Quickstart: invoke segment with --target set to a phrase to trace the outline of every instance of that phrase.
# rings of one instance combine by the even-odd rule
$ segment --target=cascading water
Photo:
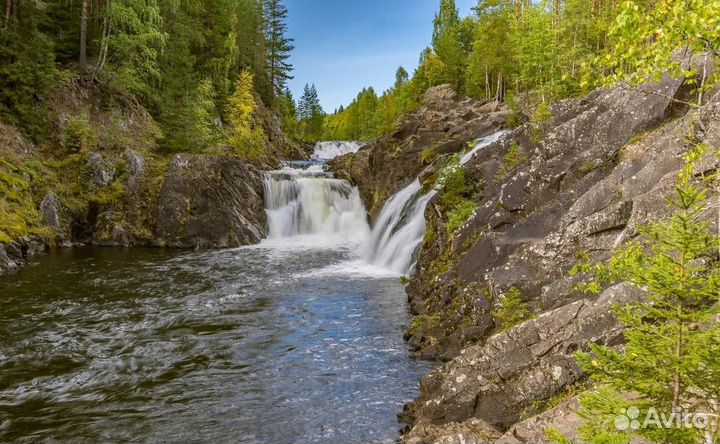
[[[315,147],[314,152],[311,156],[312,160],[326,161],[345,154],[356,152],[365,145],[361,142],[353,141],[326,141],[324,142],[318,142]]]
[[[369,232],[369,227],[366,221],[366,210],[360,198],[358,190],[345,180],[335,179],[331,173],[326,171],[325,162],[338,155],[359,150],[360,144],[356,142],[322,142],[317,144],[312,157],[316,161],[286,162],[281,170],[265,172],[264,177],[264,192],[270,239],[289,238],[299,236],[315,236],[317,240],[350,244],[364,242]]]
[[[414,270],[417,252],[425,233],[426,227],[424,214],[427,204],[436,194],[435,189],[423,194],[420,181],[416,178],[413,182],[390,198],[384,205],[372,230],[370,241],[365,252],[366,259],[375,265],[389,269],[399,273],[410,273]],[[477,152],[500,139],[507,131],[500,131],[476,140],[473,148],[459,158],[459,165],[465,165]]]
[[[423,238],[426,227],[424,214],[427,203],[437,192],[431,191],[423,195],[421,183],[416,178],[412,183],[391,197],[384,206],[379,215],[371,235],[371,239],[366,251],[366,257],[369,262],[381,267],[400,273],[411,272],[415,264],[415,254]]]

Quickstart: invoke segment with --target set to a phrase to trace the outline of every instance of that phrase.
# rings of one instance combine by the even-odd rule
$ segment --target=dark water
[[[303,442],[351,443],[393,441],[400,426],[394,417],[404,403],[416,395],[418,378],[427,370],[427,365],[409,359],[401,328],[408,320],[404,291],[396,278],[364,278],[350,275],[312,276],[307,272],[344,260],[349,253],[341,250],[295,251],[255,248],[199,253],[172,252],[160,250],[79,248],[50,254],[15,276],[0,278],[0,442],[280,443]]]

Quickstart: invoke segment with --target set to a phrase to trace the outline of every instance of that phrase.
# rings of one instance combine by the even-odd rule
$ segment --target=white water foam
[[[311,156],[312,160],[318,160],[327,161],[342,155],[356,152],[365,145],[364,143],[356,141],[326,141],[317,143]]]

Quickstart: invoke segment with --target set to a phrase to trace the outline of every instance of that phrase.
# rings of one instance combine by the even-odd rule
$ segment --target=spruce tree
[[[293,43],[294,39],[287,37],[287,26],[286,22],[288,13],[287,8],[282,4],[281,0],[265,0],[265,15],[266,25],[265,36],[268,60],[267,63],[268,77],[270,86],[270,103],[274,103],[274,98],[282,95],[285,89],[287,80],[294,79],[291,74],[293,67],[288,61],[292,50],[294,49]]]
[[[460,39],[460,21],[458,11],[454,0],[440,0],[440,11],[435,15],[432,42],[433,51],[437,55],[444,65],[445,69],[443,81],[449,82],[457,91],[461,90],[466,55],[463,50]]]
[[[583,416],[588,419],[583,429],[585,439],[596,441],[627,441],[629,436],[613,427],[613,421],[620,413],[613,399],[621,398],[620,393],[631,393],[634,397],[632,404],[640,410],[642,420],[651,406],[666,415],[682,410],[717,415],[720,393],[720,326],[717,322],[720,298],[720,266],[716,254],[720,244],[707,219],[708,201],[707,190],[694,183],[693,172],[703,150],[695,148],[689,155],[669,203],[674,212],[671,216],[642,228],[642,240],[630,244],[615,255],[608,266],[595,266],[598,276],[605,279],[629,282],[644,290],[645,296],[643,300],[614,308],[619,320],[626,327],[624,351],[592,344],[589,353],[578,353],[578,359],[582,366],[603,389],[590,392],[582,398]],[[709,439],[718,440],[717,421],[713,419],[715,430],[680,427],[628,430],[656,442],[701,442]],[[598,288],[594,283],[587,288]]]

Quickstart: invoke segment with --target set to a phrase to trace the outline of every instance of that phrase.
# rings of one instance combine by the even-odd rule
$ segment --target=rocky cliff
[[[697,175],[711,174],[717,167],[720,142],[720,95],[712,95],[700,109],[689,107],[690,87],[682,81],[666,78],[659,83],[634,89],[618,88],[596,91],[584,98],[567,100],[554,105],[546,116],[535,117],[479,151],[463,166],[460,185],[472,210],[459,224],[440,190],[429,203],[425,214],[427,231],[407,293],[415,317],[405,333],[410,345],[421,358],[448,361],[421,381],[419,398],[407,406],[401,417],[408,425],[403,442],[536,442],[546,440],[543,432],[531,429],[539,424],[569,428],[566,423],[578,420],[572,398],[546,413],[541,413],[584,379],[572,355],[590,343],[621,344],[622,332],[610,309],[612,304],[643,296],[636,288],[620,283],[593,298],[575,289],[580,279],[568,273],[579,260],[602,261],[608,259],[615,248],[637,236],[639,226],[668,214],[665,198],[672,190],[687,149],[702,143],[711,147]],[[505,127],[510,111],[491,103],[458,100],[445,86],[428,91],[424,107],[406,120],[401,129],[358,152],[335,161],[335,167],[359,186],[368,207],[376,214],[385,198],[419,175],[429,185],[453,162],[452,153],[465,150],[470,141]],[[502,325],[495,314],[513,287],[530,310],[530,320],[513,327]]]
[[[46,100],[49,114],[56,119],[53,131],[41,143],[33,143],[25,138],[11,125],[0,121],[0,274],[18,269],[31,257],[52,247],[79,244],[110,246],[128,246],[135,245],[212,248],[239,246],[258,242],[264,235],[265,217],[259,168],[275,167],[279,158],[307,158],[306,148],[288,140],[282,131],[278,117],[264,108],[259,109],[261,120],[270,141],[269,153],[255,166],[236,158],[220,155],[188,154],[170,155],[157,146],[161,133],[150,115],[138,103],[114,95],[97,84],[84,84],[68,81]]]
[[[339,177],[347,179],[356,184],[372,217],[378,214],[386,200],[441,156],[462,151],[478,138],[491,134],[505,127],[512,110],[495,101],[479,101],[467,98],[461,100],[449,85],[442,85],[431,89],[425,94],[422,107],[409,115],[398,125],[399,129],[367,145],[357,152],[334,159],[329,166]]]

